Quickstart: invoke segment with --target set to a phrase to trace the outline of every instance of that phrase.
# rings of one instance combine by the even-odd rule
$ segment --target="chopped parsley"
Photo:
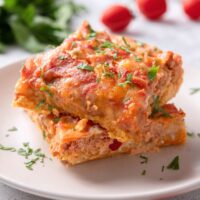
[[[47,86],[40,87],[40,91],[46,92],[48,95],[52,97],[53,95],[53,94],[50,90],[49,86],[45,85]]]
[[[128,53],[132,53],[130,49],[126,46],[122,46],[119,48],[127,52]]]
[[[23,147],[21,148],[17,151],[19,155],[20,155],[26,158],[27,160],[31,154],[32,156],[33,150],[34,149],[30,148],[29,143],[23,143]]]
[[[159,69],[159,66],[157,66],[153,65],[148,72],[148,76],[149,80],[153,81],[155,78]]]
[[[64,60],[68,58],[66,55],[61,55],[63,56],[59,56],[58,59],[60,60]]]
[[[128,53],[132,53],[130,49],[131,47],[129,43],[127,41],[125,37],[122,37],[122,39],[124,43],[125,46],[122,46],[119,48],[127,52]]]
[[[138,58],[137,56],[134,56],[134,60],[137,62],[141,62],[142,60],[142,58]]]
[[[118,79],[120,79],[122,76],[122,72],[119,71],[118,75]]]
[[[139,41],[136,41],[136,45],[140,47],[141,47],[145,44]]]
[[[43,139],[46,139],[46,132],[44,130],[42,131]]]
[[[195,136],[193,132],[187,132],[187,136],[192,137],[194,137]]]
[[[143,164],[146,164],[148,161],[148,157],[141,155],[140,154],[140,158],[143,160],[139,163]]]
[[[13,132],[18,130],[14,125],[12,128],[8,129],[9,132]]]
[[[105,50],[103,50],[98,47],[94,47],[94,50],[97,52],[95,53],[104,54],[106,53]]]
[[[89,27],[90,31],[87,37],[87,39],[90,39],[95,38],[97,33],[96,34],[96,30],[95,32],[90,26],[90,29]]]
[[[46,155],[43,153],[42,152],[40,148],[39,148],[35,150],[32,148],[30,146],[28,142],[22,144],[24,145],[21,148],[17,149],[14,147],[7,147],[0,144],[0,150],[2,150],[6,151],[15,152],[19,155],[23,157],[28,161],[26,162],[24,162],[26,168],[30,170],[33,170],[33,166],[39,161],[42,163],[44,163],[44,159],[46,158]]]
[[[52,105],[51,105],[48,105],[48,109],[51,113],[54,108]]]
[[[118,55],[117,52],[113,54],[113,58],[116,60]]]
[[[175,170],[179,170],[180,166],[179,168],[179,156],[176,156],[167,167],[167,169]]]
[[[141,175],[145,176],[143,175],[146,175],[146,170],[143,170],[141,174]]]
[[[190,91],[190,95],[196,94],[196,93],[200,92],[200,88],[191,88]]]
[[[8,147],[4,146],[1,144],[0,145],[0,150],[1,150],[7,151],[16,152],[16,148],[12,147]]]
[[[32,159],[29,161],[24,163],[26,168],[30,170],[33,170],[33,167],[39,159],[39,157],[35,157],[37,158]]]
[[[126,87],[124,86],[129,85],[133,87],[135,86],[133,82],[132,81],[132,75],[130,72],[128,75],[127,73],[126,80],[126,81],[118,84],[119,86]]]
[[[61,120],[59,119],[61,118],[57,117],[52,120],[56,123],[57,123]]]
[[[113,78],[114,77],[114,73],[112,72],[105,72],[102,74],[104,77],[108,77]]]
[[[109,63],[107,62],[105,63],[104,64],[105,67],[109,67]]]
[[[105,41],[101,46],[101,48],[111,48],[111,50],[114,46],[114,44],[109,41]]]
[[[125,45],[126,46],[130,49],[131,48],[130,44],[129,44],[124,36],[123,35],[122,39]]]
[[[39,101],[40,102],[36,105],[35,109],[39,109],[40,108],[45,104],[45,100],[43,100]]]
[[[170,115],[164,108],[160,107],[159,96],[154,97],[156,96],[154,96],[152,108],[152,112],[150,116],[150,117],[154,117],[156,114],[160,113],[160,116],[167,117],[172,117]]]
[[[96,80],[97,83],[100,83],[101,79],[99,76]]]
[[[90,71],[94,71],[94,68],[93,67],[88,65],[84,63],[83,63],[79,65],[78,64],[77,68],[83,70]]]

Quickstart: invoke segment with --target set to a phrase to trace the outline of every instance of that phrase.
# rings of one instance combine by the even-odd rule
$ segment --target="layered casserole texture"
[[[136,154],[156,150],[160,147],[168,145],[181,144],[185,142],[185,136],[184,113],[173,105],[167,103],[171,98],[175,96],[182,82],[183,73],[182,66],[182,61],[180,56],[170,51],[165,52],[157,48],[126,37],[111,35],[105,32],[95,32],[88,23],[84,22],[79,30],[69,36],[61,45],[54,49],[31,58],[27,59],[21,71],[21,76],[16,85],[14,103],[15,106],[24,108],[29,115],[45,134],[47,140],[50,144],[51,152],[61,160],[71,164],[75,164],[116,154],[123,153],[131,153]]]

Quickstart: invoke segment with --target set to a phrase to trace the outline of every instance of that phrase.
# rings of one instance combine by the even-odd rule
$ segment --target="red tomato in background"
[[[155,20],[161,17],[167,10],[167,5],[166,0],[137,0],[136,2],[140,11],[143,15],[149,19],[154,20]]]
[[[196,20],[200,18],[200,0],[183,0],[183,8],[185,12],[191,19]]]
[[[133,16],[130,10],[126,7],[122,5],[116,4],[117,5],[112,5],[105,10],[103,11],[101,19],[102,23],[114,32],[119,32],[125,30],[126,28],[129,24],[133,17]]]

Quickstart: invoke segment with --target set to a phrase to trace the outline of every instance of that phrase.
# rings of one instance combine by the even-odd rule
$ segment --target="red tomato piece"
[[[102,17],[101,18],[102,23],[114,32],[119,32],[125,30],[126,28],[129,24],[133,17],[133,16],[129,9],[126,7],[122,5],[117,4],[109,7],[102,13]]]
[[[200,18],[200,0],[183,0],[183,7],[184,11],[188,16],[190,18],[194,20],[196,20]]]
[[[154,20],[159,19],[167,10],[167,5],[166,0],[138,0],[136,1],[139,9],[142,14],[149,19]]]
[[[114,151],[118,149],[119,149],[119,147],[123,144],[120,142],[116,139],[115,140],[114,138],[113,143],[110,144],[109,147],[112,151]]]

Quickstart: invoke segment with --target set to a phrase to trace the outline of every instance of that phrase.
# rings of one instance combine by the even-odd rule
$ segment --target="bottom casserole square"
[[[154,118],[150,118],[150,125],[145,133],[142,132],[143,138],[142,142],[132,141],[120,142],[115,138],[111,138],[106,130],[98,125],[86,119],[81,119],[73,117],[69,115],[60,115],[59,118],[51,114],[38,113],[34,111],[27,110],[29,115],[42,131],[46,140],[47,140],[50,145],[50,152],[60,160],[69,164],[73,165],[96,159],[103,158],[123,153],[139,154],[159,150],[160,147],[179,144],[184,144],[186,137],[186,132],[184,122],[184,114],[181,110],[177,110],[174,105],[171,104],[163,105],[170,115],[170,117],[162,116],[158,116]]]

